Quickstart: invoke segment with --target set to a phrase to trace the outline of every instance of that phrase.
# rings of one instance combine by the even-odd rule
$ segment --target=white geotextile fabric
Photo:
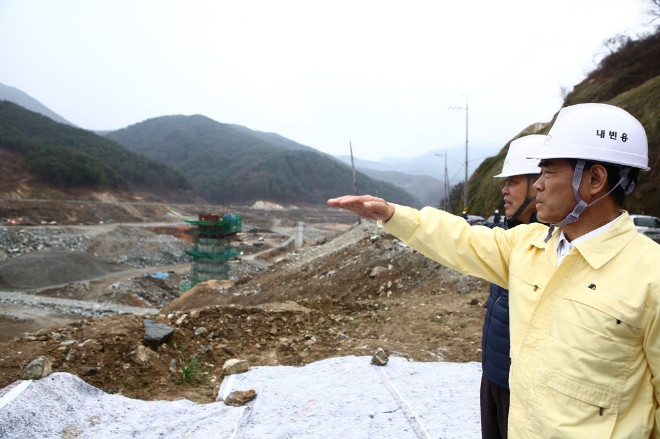
[[[206,404],[195,404],[189,401],[142,401],[104,393],[70,374],[57,373],[38,381],[34,381],[8,403],[6,397],[21,381],[0,391],[0,407],[4,397],[6,405],[0,409],[0,438],[208,438],[247,439],[324,438],[435,439],[480,438],[479,394],[481,367],[480,363],[417,363],[393,356],[382,369],[370,364],[370,357],[339,357],[316,362],[303,367],[278,366],[253,368],[247,373],[225,377],[219,395],[225,397],[232,390],[256,390],[258,397],[244,407],[230,407],[221,402]]]

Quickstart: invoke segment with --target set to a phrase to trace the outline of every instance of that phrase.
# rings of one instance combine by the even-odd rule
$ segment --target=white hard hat
[[[498,213],[500,212],[496,209],[496,210],[493,212],[497,214]]]
[[[626,111],[612,105],[592,104],[580,104],[563,108],[560,112],[539,153],[527,155],[531,158],[538,159],[567,158],[589,160],[637,168],[648,171],[648,143],[645,131],[641,123]]]
[[[534,174],[539,174],[541,171],[538,165],[540,159],[530,159],[529,157],[539,152],[546,138],[544,135],[529,135],[517,139],[511,142],[503,166],[502,173],[493,177],[508,177],[517,175]]]

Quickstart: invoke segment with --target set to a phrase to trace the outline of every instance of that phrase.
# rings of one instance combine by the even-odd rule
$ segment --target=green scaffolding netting
[[[221,220],[215,221],[208,221],[189,219],[184,220],[188,223],[192,225],[198,226],[198,235],[207,236],[222,236],[240,232],[242,228],[242,216],[239,214],[226,214]]]
[[[217,253],[206,251],[193,250],[184,250],[185,253],[193,257],[193,260],[202,259],[207,259],[215,261],[215,263],[223,262],[233,258],[239,255],[240,253],[237,249],[232,249],[228,251],[218,252]]]
[[[194,219],[187,219],[186,222],[197,227],[197,232],[193,240],[192,250],[184,250],[185,253],[193,257],[191,281],[180,285],[180,289],[185,292],[201,282],[205,282],[209,280],[225,280],[229,278],[230,267],[226,262],[240,255],[240,251],[231,248],[231,240],[230,235],[240,232],[242,228],[242,216],[238,214],[224,214],[221,219],[213,221]],[[206,217],[218,218],[210,215]]]

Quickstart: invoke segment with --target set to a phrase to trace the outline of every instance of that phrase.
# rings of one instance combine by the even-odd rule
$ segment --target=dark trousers
[[[507,439],[507,427],[510,399],[510,393],[509,389],[503,388],[493,383],[483,374],[482,375],[480,394],[481,414],[482,439]]]

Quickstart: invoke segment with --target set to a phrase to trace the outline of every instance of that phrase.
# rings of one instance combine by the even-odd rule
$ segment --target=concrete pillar
[[[295,248],[297,249],[302,248],[303,244],[303,236],[304,222],[296,222],[295,229],[294,242],[295,240]]]

